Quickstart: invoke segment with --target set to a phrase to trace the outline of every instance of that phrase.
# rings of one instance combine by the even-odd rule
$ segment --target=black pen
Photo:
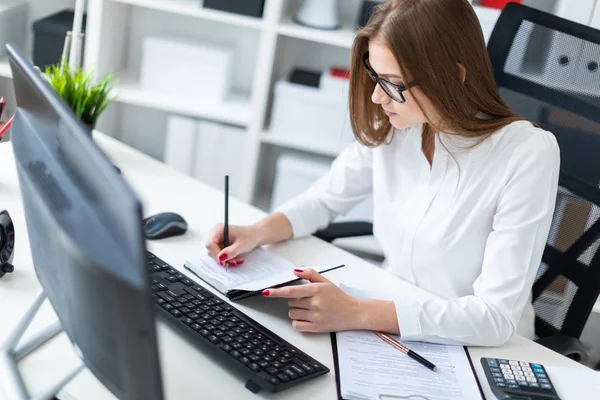
[[[437,367],[432,363],[412,350],[409,349],[401,343],[395,340],[395,339],[388,335],[378,331],[373,332],[383,340],[394,347],[402,352],[420,363],[424,366],[434,371],[437,371]]]
[[[228,217],[228,209],[229,187],[229,179],[228,175],[225,175],[224,202],[225,200],[224,211],[224,248],[229,247],[229,238]],[[224,266],[227,272],[228,266],[228,260],[224,261]]]

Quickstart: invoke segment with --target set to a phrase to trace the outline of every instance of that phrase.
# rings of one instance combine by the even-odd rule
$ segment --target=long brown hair
[[[415,82],[418,88],[431,102],[444,123],[443,131],[466,137],[483,139],[509,123],[523,119],[509,109],[499,95],[492,71],[479,21],[472,7],[467,0],[389,0],[375,7],[367,24],[355,37],[351,54],[349,103],[351,124],[356,137],[363,145],[376,146],[386,141],[392,127],[380,106],[372,102],[371,98],[375,85],[363,65],[363,54],[368,51],[369,40],[376,39],[386,44],[395,57],[405,82]],[[428,118],[424,128],[425,137],[438,132],[442,129]],[[461,82],[459,71],[459,64],[466,68],[466,80]],[[426,113],[418,100],[413,96],[421,110]],[[408,88],[409,92],[413,93],[414,88]]]

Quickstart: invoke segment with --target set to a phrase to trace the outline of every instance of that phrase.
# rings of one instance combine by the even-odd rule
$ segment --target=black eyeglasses
[[[369,57],[369,52],[365,52],[363,56],[363,63],[369,75],[375,83],[380,85],[384,92],[393,100],[400,103],[404,103],[405,99],[402,92],[406,91],[409,88],[414,86],[414,83],[405,84],[395,84],[385,79],[379,77],[375,71],[370,66],[367,61]]]

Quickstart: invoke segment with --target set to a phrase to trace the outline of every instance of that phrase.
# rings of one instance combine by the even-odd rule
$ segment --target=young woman
[[[266,290],[265,297],[288,297],[294,329],[314,332],[365,329],[399,333],[403,339],[490,346],[501,345],[516,332],[533,337],[533,309],[530,302],[530,293],[550,226],[557,192],[560,153],[554,136],[516,115],[503,102],[496,87],[478,19],[467,0],[389,0],[376,7],[366,27],[359,31],[352,46],[349,101],[351,122],[357,141],[346,148],[333,163],[330,171],[308,190],[252,226],[230,226],[230,247],[223,248],[223,225],[215,226],[205,247],[218,262],[234,266],[243,264],[243,254],[257,247],[313,233],[372,193],[374,200],[374,233],[383,250],[389,272],[442,298],[419,303],[399,295],[395,302],[352,298],[313,270],[299,271],[296,276],[311,281],[307,285]]]

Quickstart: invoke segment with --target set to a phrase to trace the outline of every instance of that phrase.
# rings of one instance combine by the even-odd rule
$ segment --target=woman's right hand
[[[223,266],[227,260],[229,266],[234,266],[243,264],[244,260],[240,255],[247,253],[257,247],[259,243],[259,236],[254,226],[243,226],[229,225],[229,246],[224,248],[224,224],[217,224],[210,230],[207,241],[205,245],[209,255],[218,263]]]

